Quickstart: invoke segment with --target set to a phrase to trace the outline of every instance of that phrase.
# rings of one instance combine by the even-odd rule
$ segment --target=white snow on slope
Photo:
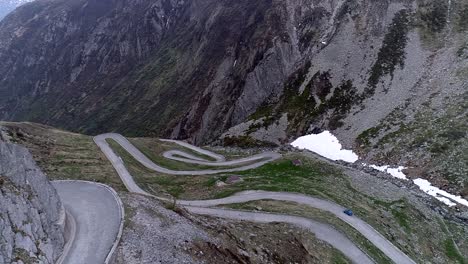
[[[396,168],[391,168],[390,166],[386,165],[385,166],[369,165],[369,167],[373,168],[380,171],[388,173],[394,177],[406,180],[407,178],[405,174],[401,171],[406,167],[400,166]],[[364,165],[366,165],[365,163]]]
[[[457,204],[454,202],[464,205],[468,207],[468,201],[464,199],[460,196],[455,196],[434,186],[432,186],[430,182],[424,179],[415,179],[413,182],[417,185],[418,185],[421,190],[441,201],[449,206],[454,206]]]
[[[337,138],[328,131],[325,131],[319,134],[313,134],[300,137],[290,144],[293,146],[300,149],[306,149],[316,153],[322,156],[330,159],[335,161],[340,160],[352,163],[358,160],[359,158],[356,154],[349,150],[342,149],[342,146],[339,142]]]
[[[336,137],[328,131],[325,131],[319,134],[306,135],[295,140],[295,141],[290,144],[296,148],[309,150],[332,160],[341,160],[352,163],[353,163],[360,158],[351,150],[344,150]],[[461,196],[456,196],[433,186],[430,182],[424,179],[419,178],[412,181],[421,189],[421,190],[437,199],[450,207],[457,205],[457,203],[468,207],[468,200],[463,199]],[[368,166],[382,172],[386,172],[396,178],[404,180],[409,180],[402,171],[407,168],[402,166],[396,167],[391,167],[388,165],[380,166],[374,165],[370,165],[363,163],[364,166]]]

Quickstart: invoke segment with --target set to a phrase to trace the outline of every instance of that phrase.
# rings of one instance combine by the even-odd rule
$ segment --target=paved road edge
[[[113,196],[117,204],[119,209],[120,219],[120,225],[118,233],[116,238],[105,260],[104,264],[108,264],[113,263],[115,256],[115,252],[120,242],[123,232],[125,216],[125,212],[124,208],[123,203],[117,192],[111,187],[107,185],[101,183],[89,181],[77,180],[56,180],[55,182],[86,183],[97,185],[102,187],[109,191]],[[60,257],[60,262],[57,261],[57,264],[62,264],[63,260],[66,256],[65,248],[64,251]],[[67,242],[66,246],[71,247],[72,243],[68,243],[74,239],[68,239],[71,240]],[[70,215],[73,220],[74,223],[74,218]],[[68,214],[68,212],[65,213]],[[73,236],[74,238],[74,233]]]
[[[65,209],[64,208],[65,213],[64,230],[64,236],[66,241],[63,249],[62,253],[58,259],[57,258],[56,264],[63,264],[65,259],[69,252],[74,241],[76,233],[76,223],[75,219],[71,213]]]
[[[158,167],[161,168],[150,160],[143,154],[140,157],[134,156],[128,148],[132,148],[139,152],[133,144],[120,134],[110,133],[95,136],[94,141],[111,163],[129,191],[135,193],[141,194],[153,197],[160,200],[168,200],[166,199],[152,195],[141,189],[136,183],[123,162],[105,140],[108,138],[114,139],[119,144],[137,160],[144,165],[144,163],[138,158],[143,158]],[[401,250],[397,247],[371,226],[363,220],[359,219],[373,234],[372,235],[377,234],[377,237],[383,240],[385,244],[390,244],[394,252],[389,252],[387,248],[381,248],[377,242],[366,234],[358,225],[356,226],[340,217],[342,210],[340,209],[338,214],[328,210],[324,211],[329,211],[359,232],[391,259],[395,261],[395,252],[397,256],[403,257],[399,263],[409,263],[414,264],[415,262]],[[220,201],[231,198],[236,198],[236,196],[249,191],[244,191],[225,198],[212,200],[178,201],[183,206],[207,207],[221,205]],[[168,171],[168,174],[179,175],[178,171],[173,171],[162,168]],[[153,168],[145,165],[147,168],[159,171],[158,168]],[[199,175],[192,172],[192,174],[181,174],[184,175]],[[294,193],[283,193],[287,195],[294,195]],[[211,202],[219,202],[211,205],[207,204]],[[253,200],[259,200],[266,199],[265,197]],[[129,145],[122,144],[120,140],[121,140]],[[332,203],[337,206],[342,207],[337,204]],[[193,205],[192,203],[198,203],[197,205]],[[265,164],[269,162],[270,161],[266,161]],[[315,206],[310,206],[315,208]]]

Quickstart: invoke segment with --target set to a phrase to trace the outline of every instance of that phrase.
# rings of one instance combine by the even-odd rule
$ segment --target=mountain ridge
[[[33,1],[34,0],[2,0],[4,1],[0,2],[0,20],[1,20],[9,13],[19,6],[26,3]]]
[[[0,67],[0,118],[10,120],[31,120],[91,134],[116,130],[127,135],[162,136],[183,139],[199,144],[227,140],[222,134],[229,130],[228,142],[283,144],[303,134],[330,129],[346,147],[355,149],[364,160],[378,164],[397,164],[411,167],[414,174],[421,174],[460,193],[468,193],[467,173],[468,165],[462,163],[467,152],[466,109],[462,107],[468,86],[466,80],[468,52],[468,41],[466,37],[468,4],[462,1],[409,0],[405,1],[325,1],[319,3],[311,0],[293,1],[265,0],[253,2],[244,0],[236,2],[207,0],[175,1],[123,1],[101,2],[93,0],[63,1],[39,1],[17,11],[0,23],[0,59],[5,62]]]

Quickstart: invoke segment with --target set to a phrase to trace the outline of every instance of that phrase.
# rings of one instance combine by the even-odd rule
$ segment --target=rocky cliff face
[[[0,257],[0,263],[54,263],[61,253],[64,244],[62,219],[62,206],[56,191],[44,175],[38,168],[27,150],[16,145],[5,143],[0,140]]]
[[[357,151],[364,160],[379,164],[397,164],[410,167],[407,173],[411,176],[424,177],[445,189],[464,195],[468,195],[467,130],[468,62],[466,33],[468,29],[468,1],[426,1],[330,1],[320,4],[304,15],[297,26],[299,45],[299,49],[306,50],[301,57],[303,61],[284,83],[282,94],[267,98],[254,113],[249,116],[249,120],[231,128],[224,136],[228,142],[240,142],[253,139],[262,142],[284,143],[297,136],[326,129],[332,130],[347,147]],[[310,25],[320,24],[318,17],[323,18],[327,26],[325,30],[315,28]]]
[[[0,119],[31,120],[89,133],[95,133],[114,130],[130,135],[169,136],[205,143],[213,140],[231,127],[232,136],[276,143],[286,142],[299,135],[323,129],[330,129],[349,147],[355,147],[366,160],[411,166],[416,173],[442,179],[441,185],[456,186],[457,191],[468,192],[466,178],[468,164],[458,164],[467,154],[466,107],[459,105],[466,101],[468,64],[468,3],[464,0],[385,0],[381,1],[331,0],[324,1],[308,0],[156,0],[117,0],[109,1],[87,0],[38,0],[8,17],[0,25]]]
[[[264,97],[281,90],[279,84],[290,70],[298,54],[288,43],[291,37],[287,27],[288,12],[281,1],[262,0],[258,1],[219,1],[215,0],[175,1],[162,0],[126,1],[66,0],[52,1],[40,0],[14,13],[0,24],[0,73],[3,77],[0,83],[0,119],[27,119],[88,132],[98,132],[112,130],[136,134],[162,134],[193,138],[199,141],[211,139],[245,115],[240,113],[254,110]],[[245,87],[258,90],[259,98],[247,97],[254,102],[237,102]]]
[[[19,6],[25,3],[32,1],[33,0],[2,0],[0,3],[0,20],[1,20],[9,13]]]

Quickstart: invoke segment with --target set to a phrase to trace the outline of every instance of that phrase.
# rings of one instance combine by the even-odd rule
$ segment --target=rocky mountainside
[[[196,143],[212,142],[229,129],[224,141],[230,143],[284,143],[302,134],[326,129],[331,130],[347,146],[359,151],[363,159],[377,163],[405,165],[412,168],[410,174],[430,178],[431,182],[457,193],[468,195],[468,159],[467,112],[468,38],[468,2],[464,0],[385,0],[381,1],[333,0],[238,0],[115,0],[109,1],[87,0],[38,0],[14,12],[0,23],[0,119],[17,120],[31,120],[82,132],[93,133],[115,130],[130,135],[169,136],[189,139]]]
[[[0,137],[0,252],[0,263],[55,263],[62,251],[64,242],[63,233],[63,209],[57,193],[45,176],[35,164],[29,152],[24,148],[11,144],[2,142]]]
[[[25,3],[32,1],[33,0],[3,0],[1,1],[0,2],[0,20],[1,20],[9,13],[19,6]]]

